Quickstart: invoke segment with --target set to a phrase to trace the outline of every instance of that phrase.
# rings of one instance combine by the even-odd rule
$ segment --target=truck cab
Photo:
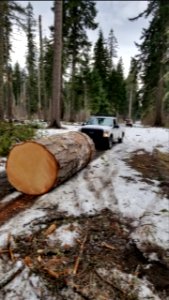
[[[96,146],[96,147],[101,146],[106,146],[107,149],[111,149],[113,145],[114,142],[123,142],[124,132],[118,123],[116,117],[98,116],[91,116],[88,121],[84,123],[85,124],[81,127],[80,131],[88,135],[94,142]]]

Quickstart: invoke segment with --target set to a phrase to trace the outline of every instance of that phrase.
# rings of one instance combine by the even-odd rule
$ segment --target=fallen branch
[[[76,284],[71,280],[71,281],[69,280],[67,281],[66,282],[67,286],[71,288],[75,291],[75,293],[79,294],[83,299],[88,300],[94,300],[93,295],[91,298],[88,294],[90,293],[86,291],[88,290],[83,289],[85,288],[82,289]]]
[[[102,246],[112,250],[113,250],[117,249],[113,246],[105,242],[104,242],[100,245]]]
[[[8,234],[6,249],[4,249],[0,248],[0,255],[4,254],[8,254],[10,259],[11,259],[14,263],[16,259],[15,258],[12,247],[11,246],[11,238],[12,238],[11,234]]]
[[[3,278],[1,279],[0,280],[0,289],[2,289],[4,287],[14,279],[17,275],[21,273],[24,268],[24,266],[25,265],[21,264],[17,266],[14,267],[16,268],[14,268],[6,274],[3,274]]]
[[[10,259],[14,262],[15,261],[15,257],[13,253],[13,250],[11,246],[11,240],[12,236],[9,232],[7,242],[7,248],[9,255]]]
[[[78,270],[79,264],[84,250],[84,246],[87,240],[87,234],[86,234],[80,246],[80,249],[79,254],[75,262],[74,268],[73,269],[73,273],[72,271],[73,275],[76,275]]]
[[[94,272],[100,280],[108,285],[112,288],[116,290],[122,294],[125,295],[125,292],[120,289],[116,284],[105,279],[94,269]]]

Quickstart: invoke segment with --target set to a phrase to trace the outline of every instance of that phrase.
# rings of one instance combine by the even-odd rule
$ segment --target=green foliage
[[[118,70],[113,70],[109,79],[109,83],[108,90],[109,100],[111,104],[111,108],[114,113],[115,114],[119,114],[121,115],[125,114],[126,108],[126,103],[127,105],[126,98],[126,93],[124,80],[122,79],[120,74],[116,71]]]
[[[91,0],[74,0],[68,1],[70,0],[64,0],[63,3],[63,35],[64,49],[66,52],[66,56],[73,59],[77,59],[78,56],[83,48],[89,45],[90,45],[87,35],[86,30],[89,29],[93,30],[97,28],[97,23],[95,22],[95,18],[97,13],[95,5],[95,1]]]
[[[102,31],[100,29],[99,35],[94,48],[94,60],[92,73],[91,80],[91,86],[90,86],[92,93],[90,102],[91,100],[92,113],[94,107],[94,112],[116,115],[118,114],[123,115],[125,114],[127,108],[126,95],[125,81],[124,80],[122,59],[120,59],[117,68],[113,67],[113,55],[115,58],[116,52],[115,53],[116,48],[115,39],[113,31],[111,31],[111,35],[109,35],[109,39],[111,36],[111,45],[107,44],[104,38]]]
[[[138,83],[138,75],[139,73],[137,60],[135,58],[131,58],[130,67],[129,73],[127,78],[125,82],[126,82],[127,103],[129,109],[128,112],[128,118],[136,119],[140,118],[141,108],[139,101],[140,101]],[[131,109],[130,107],[131,105]]]
[[[67,56],[66,64],[70,64],[71,71],[71,75],[70,104],[70,115],[71,121],[75,121],[76,107],[76,102],[77,104],[76,95],[77,95],[76,90],[76,78],[78,71],[79,63],[81,62],[81,58],[82,54],[86,48],[88,49],[91,45],[88,39],[86,31],[88,28],[93,30],[97,28],[97,23],[96,25],[95,19],[97,12],[95,6],[95,2],[92,0],[74,0],[70,1],[68,0],[64,0],[63,5],[63,43],[64,47],[63,56],[65,59]]]
[[[166,61],[168,50],[168,44],[169,42],[168,38],[169,18],[169,2],[161,0],[154,0],[148,2],[147,9],[137,17],[130,20],[136,20],[143,16],[146,18],[151,17],[148,28],[144,29],[141,37],[142,43],[139,45],[137,45],[140,51],[140,54],[138,58],[142,81],[143,83],[142,92],[143,94],[142,99],[142,108],[143,112],[148,111],[150,106],[154,108],[154,125],[161,126],[163,123],[163,99],[165,95],[165,87],[164,78],[166,71]]]
[[[15,99],[15,104],[18,105],[20,101],[21,91],[22,85],[23,83],[22,72],[20,68],[20,66],[18,62],[16,62],[14,66],[13,73],[13,77],[12,81],[13,83],[13,91]]]
[[[107,85],[107,81],[110,73],[111,66],[110,62],[110,58],[108,50],[103,34],[101,30],[99,31],[99,35],[94,48],[94,70],[98,70],[97,71],[102,81],[104,87],[105,89]]]
[[[9,63],[10,63],[10,54],[12,47],[11,42],[12,28],[14,24],[15,26],[19,24],[20,28],[24,27],[23,26],[23,19],[21,19],[21,16],[25,16],[25,9],[16,1],[10,0],[12,1],[0,1],[0,120],[4,119],[5,110],[10,111],[12,104],[7,97],[7,102],[5,98],[6,96],[3,91],[4,89],[4,76],[8,77],[7,76],[8,71],[7,71]]]
[[[15,125],[11,123],[0,122],[0,156],[7,156],[11,148],[15,143],[31,139],[35,136],[35,128],[34,130],[33,126],[27,125]]]
[[[80,109],[83,110],[85,105],[87,107],[89,84],[89,66],[90,60],[88,56],[90,51],[91,44],[88,39],[87,30],[91,29],[92,30],[96,29],[97,25],[95,21],[96,14],[97,14],[95,1],[91,0],[63,0],[63,40],[62,63],[62,85],[63,89],[62,94],[62,115],[64,113],[68,115],[73,119]],[[51,98],[51,88],[53,64],[53,34],[54,28],[51,26],[52,35],[51,39],[45,41],[44,61],[45,77],[47,88],[48,98]]]
[[[50,99],[52,94],[52,80],[53,64],[54,50],[53,45],[53,41],[49,40],[50,39],[45,39],[44,44],[44,70],[46,86],[47,91],[47,95],[48,99]]]
[[[108,48],[110,59],[110,64],[112,69],[114,66],[114,64],[113,59],[116,58],[117,58],[117,49],[118,45],[116,37],[115,37],[113,29],[111,29],[109,33],[108,40]]]
[[[110,105],[107,98],[106,91],[103,86],[102,80],[100,76],[98,71],[94,69],[91,73],[90,78],[90,88],[89,92],[90,96],[90,102],[89,107],[92,115],[93,114],[109,114],[110,112]]]

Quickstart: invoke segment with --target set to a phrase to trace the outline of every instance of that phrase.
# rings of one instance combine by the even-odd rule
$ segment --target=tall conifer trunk
[[[60,122],[60,112],[61,92],[61,85],[62,55],[62,16],[63,2],[58,0],[56,0],[55,3],[55,21],[54,26],[55,24],[54,41],[54,58],[53,67],[52,94],[52,98],[50,112],[50,122],[49,127],[54,127],[59,128],[61,127]]]
[[[43,46],[42,29],[42,18],[40,14],[39,17],[39,42],[40,50],[39,67],[39,84],[38,89],[39,107],[40,111],[43,111],[43,117],[44,121],[47,121],[47,102],[46,87],[45,80],[44,67],[44,63],[43,58],[44,60]]]
[[[159,79],[157,88],[156,97],[155,113],[155,117],[154,126],[163,126],[163,103],[164,93],[164,89],[163,72],[162,67],[161,65]]]
[[[8,66],[7,71],[7,117],[10,123],[11,121],[12,123],[12,116],[13,118],[12,112],[13,100],[13,96],[12,81],[12,76],[11,67]]]
[[[4,8],[4,1],[0,1],[0,120],[1,122],[4,118],[3,105],[4,97],[3,88],[3,84],[4,66],[4,35],[3,24],[4,26],[3,22]]]
[[[75,72],[76,68],[75,53],[73,56],[72,67],[71,82],[71,92],[70,96],[71,94],[70,105],[70,122],[75,122]]]

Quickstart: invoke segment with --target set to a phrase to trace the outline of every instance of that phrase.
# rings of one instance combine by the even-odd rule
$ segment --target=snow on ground
[[[98,269],[97,271],[102,277],[110,282],[111,281],[115,283],[121,290],[124,290],[127,295],[131,297],[131,298],[135,296],[135,298],[133,299],[144,300],[151,299],[156,300],[160,300],[160,298],[153,293],[153,288],[150,284],[150,283],[145,280],[138,279],[138,277],[133,275],[124,273],[119,270],[115,268],[111,270],[108,271],[104,269]]]
[[[5,171],[6,158],[1,157],[3,158],[1,158],[0,156],[0,174]]]
[[[97,159],[93,161],[83,170],[68,181],[47,194],[41,196],[31,208],[15,217],[0,228],[0,246],[5,242],[5,236],[9,231],[14,235],[30,229],[29,225],[33,219],[45,215],[45,208],[58,205],[59,210],[71,215],[79,215],[83,213],[92,214],[106,207],[114,211],[120,212],[125,217],[134,218],[137,229],[134,235],[135,239],[145,238],[145,232],[147,240],[152,239],[156,243],[166,249],[168,248],[169,230],[169,200],[164,198],[160,199],[158,192],[158,182],[154,181],[153,185],[141,181],[139,172],[132,169],[122,160],[128,158],[133,151],[138,150],[152,151],[156,147],[162,151],[169,151],[169,130],[161,128],[152,128],[134,127],[132,128],[125,128],[125,136],[123,144],[117,144],[110,150],[105,152]],[[61,133],[72,130],[78,130],[80,126],[69,126],[65,129],[60,130],[48,129],[40,130],[40,135],[49,135],[57,133]],[[144,224],[150,223],[149,230],[144,230]],[[129,182],[126,179],[129,176],[134,180]],[[148,231],[151,231],[149,236]],[[27,224],[25,226],[25,219]]]
[[[78,224],[76,223],[72,223],[74,224],[63,225],[61,226],[57,229],[51,234],[49,235],[48,240],[48,244],[52,247],[54,247],[58,241],[59,242],[60,242],[62,247],[69,246],[69,247],[74,245],[74,244],[79,237],[79,233],[78,233],[80,229]]]
[[[138,127],[125,128],[125,137],[123,143],[115,145],[112,149],[105,152],[99,157],[90,163],[85,169],[81,171],[65,183],[46,194],[38,198],[32,207],[14,217],[5,224],[0,227],[0,247],[4,246],[7,242],[9,233],[14,236],[23,234],[28,235],[31,230],[31,226],[35,220],[45,217],[47,209],[52,208],[65,214],[79,216],[82,214],[94,214],[104,208],[108,208],[113,211],[120,213],[125,217],[132,218],[135,229],[131,234],[131,238],[134,239],[138,246],[142,251],[146,251],[146,245],[152,245],[152,250],[149,254],[149,260],[162,259],[167,261],[167,254],[169,251],[169,199],[163,197],[159,194],[158,181],[155,181],[151,184],[141,181],[140,174],[125,163],[124,159],[129,158],[132,152],[138,150],[151,152],[156,148],[165,152],[169,152],[169,130],[161,128]],[[79,229],[76,225],[75,230],[71,233],[63,228],[58,228],[53,235],[53,239],[59,239],[64,244],[72,244],[74,240],[78,235]],[[69,126],[65,129],[59,130],[48,129],[40,130],[38,135],[49,135],[57,133],[61,134],[67,131],[80,129],[78,125],[74,126]],[[154,253],[157,246],[164,251],[161,253]],[[127,177],[134,179],[127,182]],[[141,296],[140,299],[149,299]]]

